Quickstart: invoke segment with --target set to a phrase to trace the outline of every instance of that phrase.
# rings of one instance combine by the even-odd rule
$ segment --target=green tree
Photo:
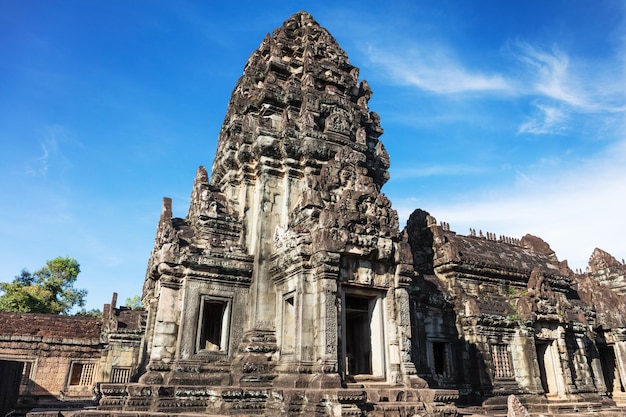
[[[82,309],[75,313],[76,316],[91,317],[102,317],[102,313],[103,314],[101,310],[96,308],[89,310],[84,309],[86,308],[82,308]]]
[[[86,290],[73,288],[80,270],[80,265],[75,259],[67,257],[58,257],[47,261],[45,266],[33,273],[24,270],[10,283],[0,283],[0,290],[2,294],[0,298],[0,310],[3,311],[57,314],[68,314],[71,309],[76,306],[81,307],[85,305]]]
[[[125,307],[127,307],[134,310],[143,308],[142,303],[141,296],[137,295],[125,299]]]

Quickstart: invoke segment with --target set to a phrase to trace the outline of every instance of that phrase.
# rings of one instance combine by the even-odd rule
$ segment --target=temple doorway
[[[615,393],[620,393],[624,392],[624,388],[621,382],[619,370],[616,364],[615,352],[612,345],[598,348],[605,384],[607,388],[607,393],[610,397]]]
[[[372,374],[371,357],[371,337],[369,303],[369,299],[360,297],[346,296],[346,370],[348,374]]]
[[[370,296],[350,294],[345,294],[344,313],[344,335],[345,369],[346,375],[369,375],[379,377],[384,377],[384,359],[382,315],[382,298],[375,296]]]
[[[563,392],[563,383],[561,367],[559,361],[558,352],[555,340],[542,340],[536,342],[537,356],[541,382],[544,391],[547,396],[556,396]]]

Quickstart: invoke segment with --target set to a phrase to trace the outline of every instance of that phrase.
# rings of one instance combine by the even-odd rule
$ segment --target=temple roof
[[[429,274],[433,268],[446,266],[457,269],[474,270],[479,275],[507,277],[516,281],[527,281],[533,271],[558,280],[558,285],[569,283],[567,276],[571,273],[566,262],[560,262],[548,244],[540,238],[527,234],[521,240],[482,232],[478,234],[472,229],[470,235],[462,235],[450,230],[449,225],[444,222],[437,226],[437,220],[425,211],[418,209],[411,214],[407,224],[408,235],[413,249],[414,261],[417,269]]]
[[[469,264],[479,264],[505,270],[525,272],[529,274],[534,268],[538,268],[543,274],[556,275],[560,273],[558,260],[553,252],[548,253],[536,251],[533,247],[524,244],[524,240],[518,244],[506,243],[501,240],[493,240],[483,237],[459,235],[453,232],[446,231],[445,235],[451,245],[455,246],[458,252],[458,257],[456,261]]]
[[[367,174],[373,178],[379,189],[388,178],[389,157],[377,138],[382,134],[378,115],[369,111],[368,102],[372,94],[367,82],[358,80],[359,69],[351,65],[346,54],[327,30],[320,26],[308,13],[301,11],[292,16],[263,40],[259,48],[252,53],[234,89],[219,137],[217,151],[212,170],[211,184],[224,189],[227,183],[239,182],[242,175],[256,175],[254,169],[259,163],[275,167],[286,166],[316,172],[344,146],[364,155],[361,165],[367,168]]]
[[[20,337],[30,336],[32,340],[39,340],[54,339],[60,341],[66,339],[82,340],[91,342],[94,341],[99,341],[102,323],[102,319],[98,317],[68,316],[32,313],[0,312],[0,333],[1,337],[7,337],[14,336],[16,341]]]

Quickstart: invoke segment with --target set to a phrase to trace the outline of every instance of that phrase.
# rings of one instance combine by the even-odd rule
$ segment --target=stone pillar
[[[615,365],[619,372],[620,380],[623,387],[626,387],[626,329],[622,328],[618,329],[614,329],[613,333],[615,340],[614,348],[615,356]]]
[[[139,382],[150,384],[159,383],[163,383],[163,372],[169,371],[171,363],[175,360],[177,347],[178,331],[180,316],[180,305],[179,294],[180,284],[176,278],[166,275],[162,275],[159,281],[159,291],[153,325],[154,329],[151,344],[151,348],[148,366],[147,365],[148,372],[141,377]]]
[[[259,331],[265,334],[276,331],[276,307],[275,286],[270,277],[270,263],[269,259],[273,251],[273,235],[281,215],[277,209],[277,200],[282,197],[276,194],[282,189],[277,183],[279,179],[271,168],[260,164],[258,168],[255,193],[253,193],[250,207],[251,217],[245,219],[250,251],[254,258],[254,267],[252,281],[252,297],[250,321],[250,329],[253,333]]]
[[[421,378],[417,377],[417,372],[415,366],[411,360],[411,341],[412,335],[410,317],[410,304],[409,295],[407,289],[402,287],[395,290],[395,304],[397,308],[397,324],[398,322],[397,337],[398,343],[395,347],[398,351],[397,353],[400,364],[400,370],[401,374],[397,377],[404,379],[405,384],[409,386],[422,387],[426,383]]]
[[[146,366],[151,356],[152,350],[152,341],[154,337],[157,307],[158,307],[158,300],[151,291],[150,297],[144,297],[143,304],[146,308],[147,312],[146,323],[146,327],[145,338],[144,343],[146,347],[145,352],[142,356],[142,366]]]
[[[313,386],[322,388],[341,387],[340,369],[343,358],[340,345],[341,323],[341,306],[339,290],[337,282],[339,274],[339,254],[321,251],[312,256],[312,263],[314,267],[314,278],[317,282],[316,321],[316,343],[318,351],[318,372],[322,372],[322,377],[313,381]]]
[[[419,299],[419,294],[415,293],[416,294],[411,294],[414,299],[414,307],[411,312],[412,316],[412,320],[411,361],[413,363],[417,373],[424,375],[430,373],[427,363],[426,354],[426,335],[424,323],[427,313],[426,307],[416,299]],[[462,369],[466,369],[465,365]]]
[[[567,348],[566,335],[565,329],[560,324],[555,332],[557,337],[554,343],[558,357],[558,366],[560,366],[561,372],[561,378],[556,374],[557,390],[557,396],[563,396],[569,393],[576,393],[576,387],[573,380],[572,370],[570,366],[569,353]]]
[[[543,392],[539,370],[537,366],[538,361],[537,356],[537,350],[534,341],[534,333],[532,330],[518,329],[515,334],[511,345],[511,349],[513,364],[514,375],[520,387],[532,393],[539,393]]]
[[[600,358],[596,356],[591,359],[591,368],[593,372],[595,377],[594,382],[597,392],[601,395],[605,395],[608,390],[605,382],[604,375]]]
[[[153,346],[151,356],[151,361],[159,361],[165,363],[170,363],[175,357],[178,332],[178,324],[180,312],[178,308],[178,290],[181,284],[171,281],[162,281],[155,321],[155,335],[153,341]]]
[[[576,350],[573,355],[574,363],[577,368],[577,377],[576,384],[579,391],[593,391],[595,386],[593,379],[593,373],[589,364],[587,361],[585,344],[583,339],[585,335],[581,332],[585,329],[580,327],[579,331],[574,334],[576,345]]]
[[[320,353],[317,349],[316,343],[318,339],[317,334],[318,330],[318,288],[312,280],[308,271],[298,277],[301,281],[298,287],[302,289],[302,293],[297,299],[296,320],[300,319],[300,324],[299,329],[300,333],[296,335],[296,359],[310,365],[320,357]]]

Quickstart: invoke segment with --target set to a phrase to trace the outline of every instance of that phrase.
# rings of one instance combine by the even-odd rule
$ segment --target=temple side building
[[[117,295],[113,294],[112,304],[105,304],[101,318],[27,313],[0,312],[0,411],[2,416],[12,411],[14,415],[21,415],[31,409],[80,409],[86,407],[96,407],[96,385],[104,381],[109,382],[126,383],[138,377],[140,372],[145,326],[145,311],[116,306]]]
[[[573,273],[566,261],[560,262],[547,243],[535,236],[527,235],[519,239],[471,230],[468,236],[456,234],[445,221],[439,224],[425,211],[417,210],[411,215],[405,230],[413,252],[414,265],[418,274],[411,292],[415,347],[412,353],[419,374],[436,386],[457,387],[469,403],[480,402],[488,410],[496,412],[505,409],[508,395],[515,394],[534,412],[545,414],[580,411],[597,412],[617,404],[624,405],[624,375],[626,311],[618,289],[626,267],[605,252],[595,249],[587,274]],[[612,288],[602,283],[607,281],[615,283]]]

